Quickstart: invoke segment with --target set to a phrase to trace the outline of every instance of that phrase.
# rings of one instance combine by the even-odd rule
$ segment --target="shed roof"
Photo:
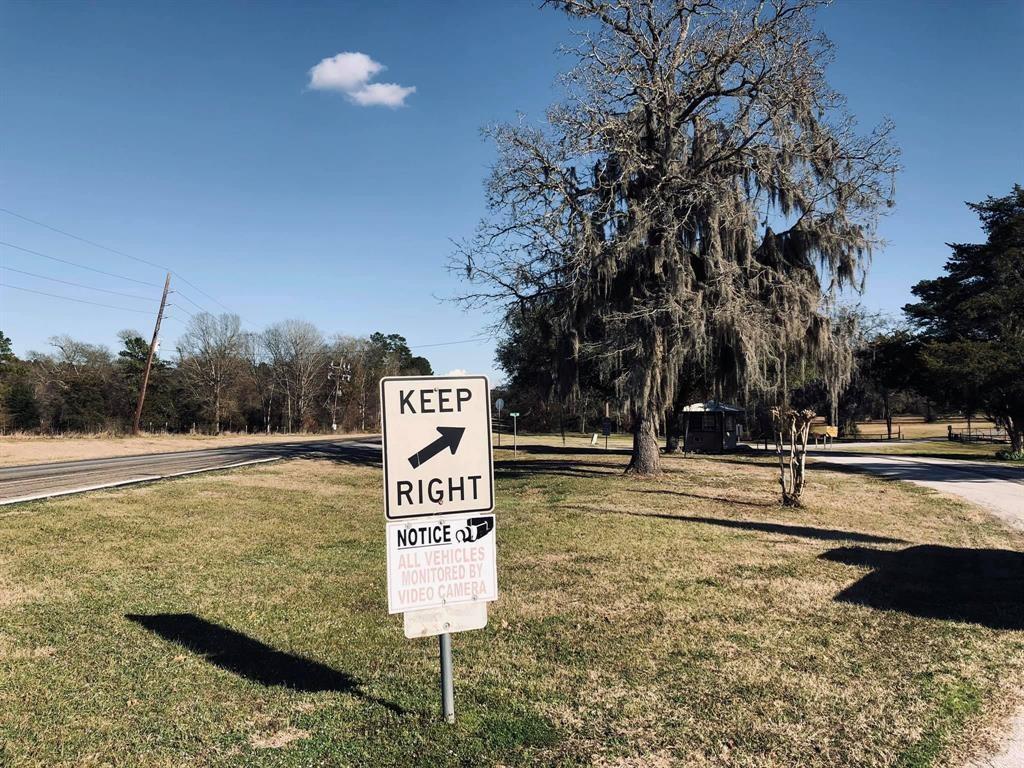
[[[683,412],[712,412],[735,413],[743,413],[745,409],[711,400],[703,403],[695,403],[688,405],[683,408]]]

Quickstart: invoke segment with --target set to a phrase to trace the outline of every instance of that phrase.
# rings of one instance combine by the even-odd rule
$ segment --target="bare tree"
[[[546,128],[507,124],[489,130],[499,152],[488,186],[489,216],[472,242],[463,245],[456,263],[478,287],[462,298],[468,303],[547,303],[569,368],[577,370],[584,357],[599,360],[631,416],[634,438],[630,469],[643,474],[660,471],[657,428],[673,399],[682,366],[700,367],[718,390],[785,392],[787,366],[828,352],[829,320],[821,301],[838,287],[859,283],[875,238],[874,221],[890,199],[897,158],[888,123],[863,136],[823,77],[831,45],[811,24],[817,0],[777,0],[755,3],[684,0],[565,0],[549,3],[592,25],[572,52],[578,64],[565,77],[568,99],[549,110]]]
[[[112,371],[112,355],[105,346],[78,341],[65,334],[49,338],[49,344],[55,351],[49,355],[31,351],[28,356],[37,380],[37,390],[43,421],[51,430],[94,431],[111,427],[114,421],[110,414],[109,406]]]
[[[245,369],[243,353],[245,340],[240,325],[240,318],[233,314],[221,314],[217,316],[204,312],[192,317],[187,329],[178,342],[179,367],[196,396],[210,408],[215,432],[220,434],[223,402],[226,392],[234,384]]]
[[[264,334],[248,333],[244,335],[244,354],[250,380],[259,402],[264,431],[269,435],[271,427],[271,419],[276,390],[277,380],[267,352],[267,346]]]
[[[268,328],[264,335],[265,345],[276,375],[285,392],[288,429],[293,432],[296,421],[300,429],[312,426],[313,408],[317,400],[317,395],[325,381],[325,367],[329,359],[328,350],[322,333],[311,323],[300,320],[290,319],[278,323]]]
[[[780,482],[783,506],[801,506],[801,498],[806,476],[806,455],[809,431],[815,415],[811,410],[798,410],[776,407],[771,410],[772,421],[780,472]]]

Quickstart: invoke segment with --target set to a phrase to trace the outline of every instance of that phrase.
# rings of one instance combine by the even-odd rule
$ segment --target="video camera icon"
[[[480,540],[490,532],[494,526],[494,517],[489,517],[471,518],[466,521],[466,527],[456,531],[456,540],[460,543],[471,543]]]

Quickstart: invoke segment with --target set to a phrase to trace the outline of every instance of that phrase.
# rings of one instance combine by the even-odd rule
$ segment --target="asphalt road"
[[[310,441],[215,448],[192,451],[96,459],[0,468],[0,506],[44,498],[210,471],[293,458],[321,458],[346,463],[380,465],[380,439],[374,437],[366,439]]]
[[[810,449],[807,456],[815,461],[839,465],[893,479],[903,480],[957,496],[984,507],[1017,529],[1024,530],[1024,467],[985,461],[954,460],[923,456],[889,455],[843,452],[841,446],[827,450]]]

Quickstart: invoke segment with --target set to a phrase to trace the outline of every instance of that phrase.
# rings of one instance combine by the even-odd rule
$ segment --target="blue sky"
[[[286,317],[308,318],[328,333],[400,332],[443,373],[455,369],[494,374],[492,341],[425,347],[475,337],[487,327],[488,317],[438,300],[460,291],[459,281],[444,269],[454,240],[470,235],[483,212],[483,181],[494,153],[478,132],[485,123],[516,118],[517,111],[537,120],[557,94],[556,74],[569,64],[555,52],[573,25],[560,14],[525,2],[291,3],[73,3],[1,2],[0,18],[0,206],[146,260],[169,266],[257,328]],[[880,226],[889,246],[876,254],[863,301],[872,308],[895,313],[908,299],[912,283],[939,273],[947,252],[944,242],[977,240],[979,227],[962,202],[1005,193],[1023,179],[1024,69],[1018,48],[1024,33],[1024,4],[1017,2],[912,3],[863,1],[844,2],[819,13],[819,23],[838,46],[830,76],[866,129],[889,114],[904,152],[896,208]],[[150,333],[148,315],[78,304],[0,287],[0,327],[14,340],[16,352],[46,348],[46,338],[59,332],[116,347],[116,331],[129,326]],[[160,289],[105,277],[0,246],[0,282],[146,311]],[[161,271],[0,213],[0,241],[158,284]],[[309,90],[309,69],[341,52],[362,52],[387,68],[361,80],[329,80],[349,90]],[[154,298],[145,300],[107,295],[24,275],[11,268]],[[172,307],[163,344],[166,354],[187,317]],[[215,311],[221,306],[183,284],[188,296]],[[355,103],[403,97],[401,108]],[[413,91],[365,90],[371,83],[391,83]]]

